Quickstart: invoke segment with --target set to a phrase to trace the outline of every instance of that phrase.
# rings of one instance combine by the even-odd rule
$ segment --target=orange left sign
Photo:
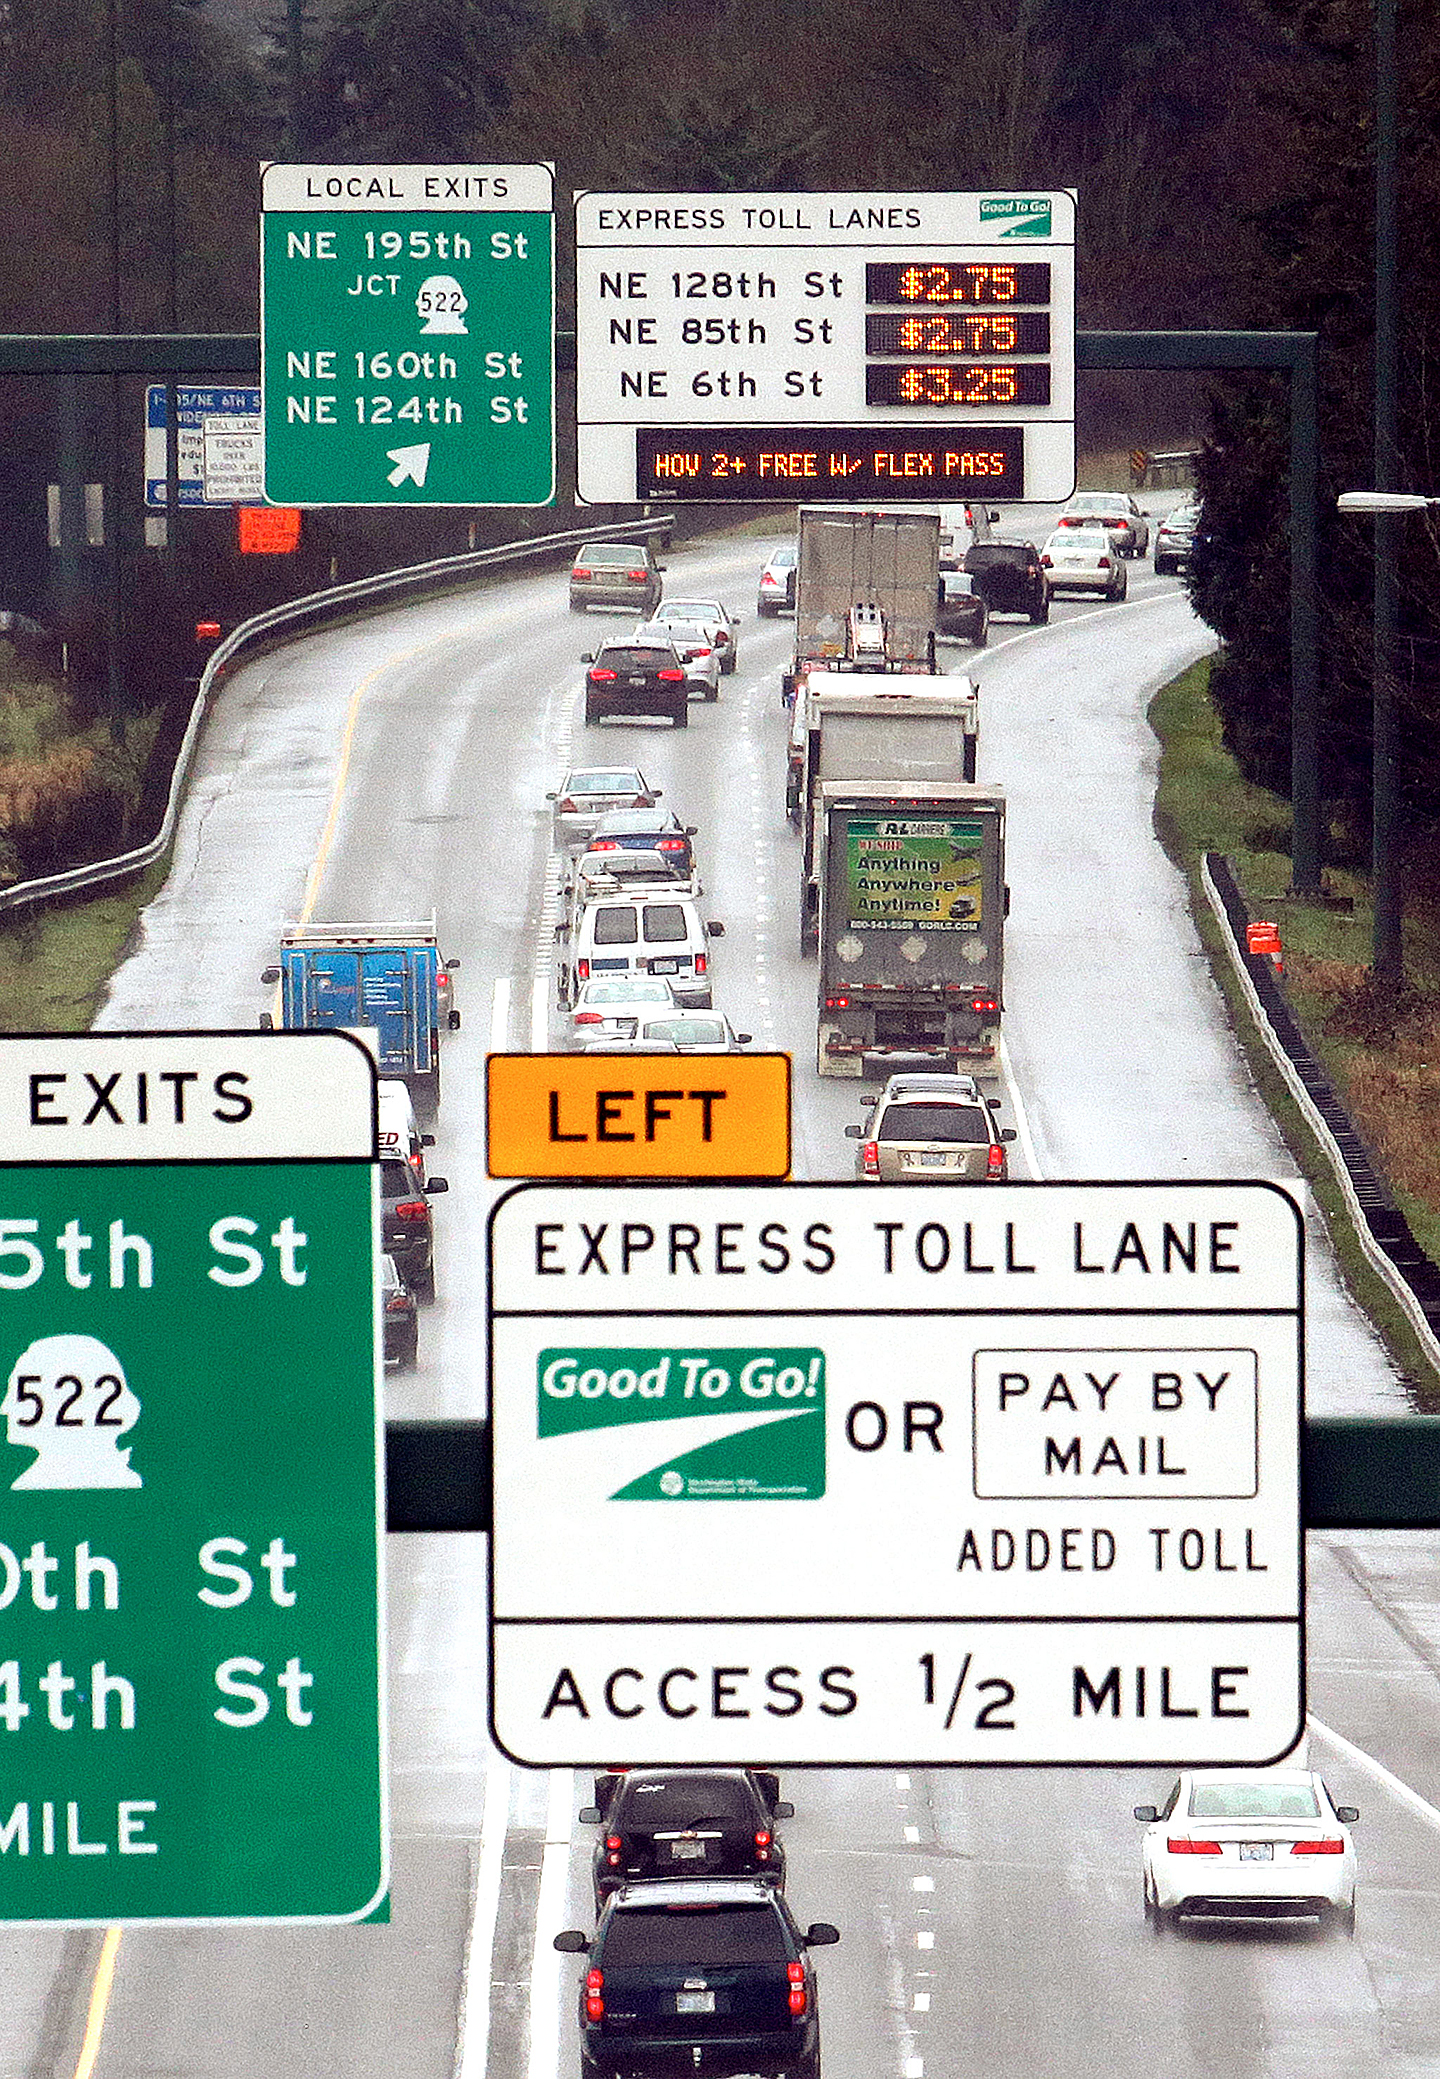
[[[784,1179],[790,1166],[790,1056],[777,1054],[489,1055],[487,1065],[488,1174],[497,1178],[639,1177]]]

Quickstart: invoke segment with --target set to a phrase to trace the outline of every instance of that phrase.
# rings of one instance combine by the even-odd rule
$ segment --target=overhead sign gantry
[[[1074,193],[1041,194],[581,195],[576,201],[578,484],[582,500],[786,501],[1064,499],[1075,487]]]

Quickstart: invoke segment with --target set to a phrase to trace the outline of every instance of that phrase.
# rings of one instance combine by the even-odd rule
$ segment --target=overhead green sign
[[[252,1034],[0,1039],[0,1814],[0,1923],[361,1919],[386,1895],[379,1602],[381,1512],[370,1062],[344,1034]]]
[[[271,166],[262,178],[262,377],[266,499],[288,505],[546,505],[554,497],[554,178],[549,166]]]

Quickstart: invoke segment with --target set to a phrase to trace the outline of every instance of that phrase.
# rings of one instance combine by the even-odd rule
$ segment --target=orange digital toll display
[[[917,259],[912,261],[880,262],[866,264],[866,303],[870,305],[970,305],[974,306],[1049,305],[1051,268],[1046,262],[943,262]]]
[[[866,351],[872,354],[901,354],[930,356],[1048,354],[1052,342],[1049,312],[1011,311],[1000,313],[928,312],[908,314],[869,314],[866,319]]]
[[[945,362],[937,364],[871,363],[866,368],[866,404],[985,407],[1050,404],[1050,363],[968,364]]]
[[[958,501],[972,491],[984,497],[1015,500],[1024,497],[1024,432],[1022,426],[917,426],[878,422],[865,427],[720,427],[636,429],[636,496],[642,500],[701,500],[707,502],[846,502],[872,497],[921,503],[942,496]]]

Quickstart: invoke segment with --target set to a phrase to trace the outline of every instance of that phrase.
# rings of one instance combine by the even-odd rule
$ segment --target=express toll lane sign
[[[495,1208],[490,1244],[494,1509],[491,1566],[492,1726],[505,1751],[527,1764],[747,1762],[1165,1764],[1270,1761],[1290,1750],[1303,1724],[1303,1619],[1298,1469],[1302,1334],[1300,1213],[1282,1190],[1264,1183],[1160,1184],[523,1186]]]
[[[364,1048],[341,1033],[113,1033],[0,1039],[0,1924],[360,1920],[381,1906],[387,1887],[380,1582],[383,1521],[378,1384],[373,1066]]]
[[[1039,194],[581,195],[576,204],[579,485],[581,498],[725,502],[1065,498],[1075,486],[1075,198],[1069,190]]]
[[[535,166],[268,166],[262,177],[262,376],[266,498],[284,505],[545,505],[554,495],[554,260],[553,169]]]

